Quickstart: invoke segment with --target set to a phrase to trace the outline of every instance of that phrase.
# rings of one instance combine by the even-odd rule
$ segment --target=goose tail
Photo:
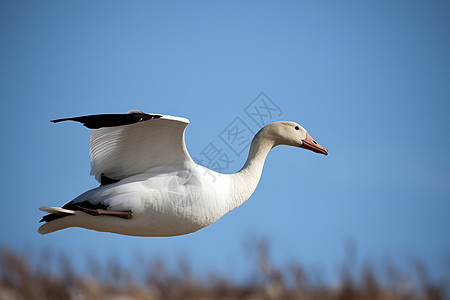
[[[71,215],[75,215],[75,211],[62,208],[58,207],[53,207],[43,206],[39,208],[42,211],[49,213],[49,214],[44,216],[40,221],[46,223],[39,227],[38,232],[43,235],[57,231],[66,228],[71,227],[67,220],[68,218],[62,218]]]

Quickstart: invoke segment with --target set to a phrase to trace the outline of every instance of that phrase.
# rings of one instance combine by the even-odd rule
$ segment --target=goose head
[[[300,147],[321,154],[328,155],[328,150],[318,144],[307,132],[304,128],[297,123],[288,121],[280,121],[271,123],[260,130],[261,138],[267,139],[273,142],[273,147],[280,145],[288,145],[296,147]]]

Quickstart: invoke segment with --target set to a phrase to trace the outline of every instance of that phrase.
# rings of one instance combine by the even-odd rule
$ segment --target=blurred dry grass
[[[284,267],[277,267],[270,261],[269,248],[267,242],[259,242],[257,249],[252,255],[256,258],[254,272],[250,279],[244,283],[239,283],[232,279],[214,274],[209,274],[203,278],[195,278],[187,260],[180,259],[177,270],[170,271],[162,260],[153,260],[148,263],[139,262],[135,267],[127,268],[115,262],[103,263],[93,260],[87,261],[89,268],[88,274],[77,274],[67,257],[44,254],[37,264],[30,261],[30,258],[5,249],[0,252],[0,299],[317,299],[330,300],[339,299],[404,300],[427,299],[431,300],[446,299],[450,298],[450,278],[445,278],[437,282],[431,280],[424,265],[417,263],[410,271],[401,271],[389,263],[380,269],[368,263],[355,270],[354,257],[355,253],[350,247],[340,271],[340,283],[334,287],[324,283],[317,274],[304,269],[301,265],[294,263]],[[57,266],[56,270],[50,270],[52,264]]]

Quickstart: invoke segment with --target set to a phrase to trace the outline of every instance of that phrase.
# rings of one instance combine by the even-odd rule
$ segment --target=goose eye
[[[299,126],[295,126],[295,130],[299,130]]]

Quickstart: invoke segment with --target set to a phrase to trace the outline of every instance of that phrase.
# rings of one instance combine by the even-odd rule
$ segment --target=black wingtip
[[[58,123],[63,121],[67,121],[71,119],[69,118],[62,118],[64,119],[60,119],[50,120],[50,122],[54,123]]]
[[[66,118],[51,120],[52,123],[57,123],[65,121],[74,121],[82,123],[86,127],[90,129],[96,129],[104,127],[112,127],[133,124],[138,122],[161,118],[163,115],[154,115],[143,113],[137,112],[133,113],[123,114],[107,114],[91,115],[76,117]]]
[[[50,213],[52,214],[48,214],[44,216],[43,216],[39,222],[50,222],[61,218],[64,217],[72,215],[73,214],[63,213],[58,214],[54,213]]]

